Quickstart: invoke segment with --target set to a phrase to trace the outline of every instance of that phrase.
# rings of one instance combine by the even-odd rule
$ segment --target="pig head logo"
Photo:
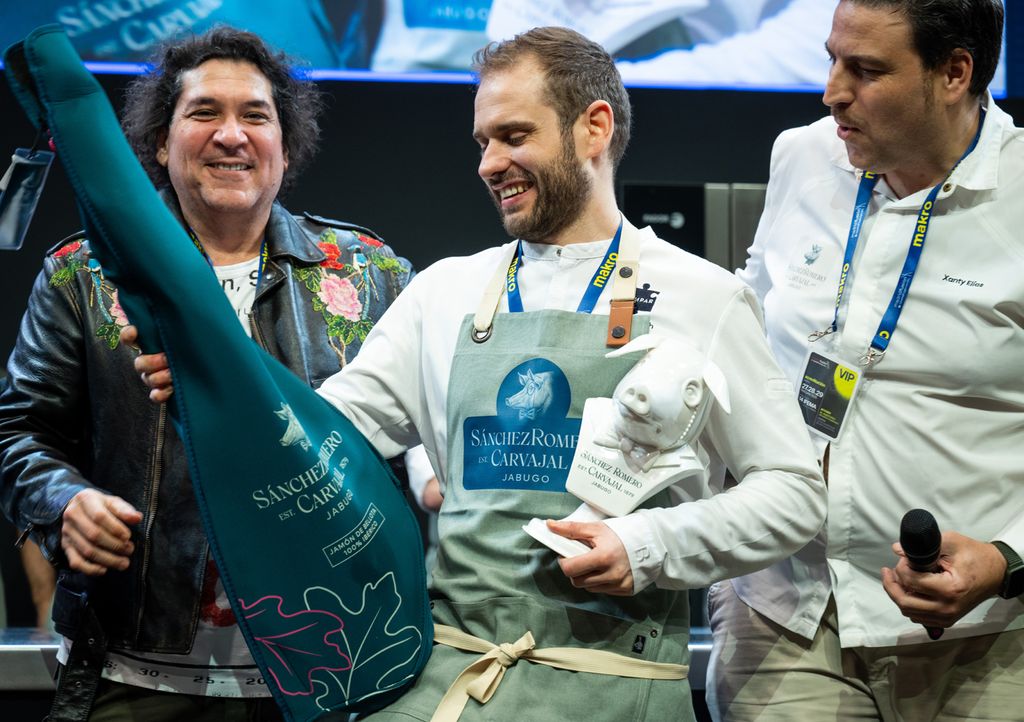
[[[309,449],[311,445],[307,435],[298,420],[294,413],[288,404],[282,403],[281,409],[274,412],[279,418],[287,422],[287,427],[284,434],[280,440],[281,446],[290,446],[298,444],[304,451]]]
[[[518,380],[522,387],[518,392],[505,399],[506,406],[518,410],[518,416],[520,420],[526,419],[534,420],[548,409],[553,399],[552,378],[552,372],[542,372],[534,373],[531,369],[523,373],[518,373]]]
[[[804,257],[806,265],[811,265],[815,263],[819,256],[822,250],[822,246],[817,244],[813,244],[811,250],[803,255]]]

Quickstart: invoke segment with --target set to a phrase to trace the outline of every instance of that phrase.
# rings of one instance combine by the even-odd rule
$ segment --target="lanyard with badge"
[[[608,327],[605,344],[611,348],[621,347],[630,341],[633,315],[635,308],[635,287],[639,265],[637,256],[638,248],[637,230],[622,217],[615,234],[602,260],[587,286],[576,312],[588,314],[592,312],[605,286],[611,282],[611,298],[609,304]],[[494,317],[501,295],[507,295],[509,313],[520,313],[524,311],[520,289],[519,270],[523,262],[523,246],[521,240],[515,247],[508,266],[500,265],[488,285],[472,322],[471,337],[475,343],[485,343],[491,337]]]
[[[615,267],[618,256],[618,252],[623,226],[621,221],[602,261],[587,286],[577,308],[578,313],[591,313]],[[508,298],[509,313],[522,313],[524,309],[520,292],[520,286],[518,276],[523,257],[522,241],[519,241],[516,252],[509,266],[506,278],[506,291]]]
[[[829,328],[810,334],[809,342],[832,336],[831,348],[809,351],[798,391],[798,397],[805,422],[812,431],[833,441],[839,436],[862,375],[860,367],[870,367],[882,358],[892,338],[920,261],[938,193],[956,168],[978,145],[986,110],[982,108],[977,131],[971,144],[946,176],[932,188],[918,212],[906,258],[896,287],[867,352],[855,363],[845,363],[839,354],[834,335],[838,329],[838,318],[855,252],[874,189],[879,179],[878,174],[870,172],[863,173],[858,189],[839,281],[833,319]]]

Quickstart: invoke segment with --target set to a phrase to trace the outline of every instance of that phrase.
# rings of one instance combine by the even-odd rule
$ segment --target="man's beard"
[[[539,169],[536,174],[523,170],[514,177],[529,181],[537,193],[533,207],[527,214],[521,211],[507,215],[502,211],[500,199],[491,194],[506,230],[513,237],[530,242],[547,242],[579,219],[590,197],[593,183],[580,166],[570,139],[566,139],[559,157]]]

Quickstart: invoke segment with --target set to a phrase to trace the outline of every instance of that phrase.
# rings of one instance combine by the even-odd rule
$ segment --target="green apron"
[[[473,316],[465,317],[454,356],[448,392],[449,465],[445,495],[438,522],[440,543],[431,592],[434,623],[452,626],[495,644],[516,642],[529,630],[538,648],[569,647],[601,650],[640,660],[688,665],[689,612],[687,594],[650,587],[634,597],[617,597],[575,589],[559,567],[556,555],[521,530],[532,517],[558,519],[577,509],[581,501],[564,490],[585,399],[610,396],[619,380],[636,363],[637,355],[605,359],[608,317],[554,310],[496,315],[491,336],[483,344],[472,341]],[[556,719],[637,720],[694,719],[687,680],[652,680],[570,671],[521,660],[509,669],[486,705],[469,699],[462,720],[533,720]],[[458,674],[480,656],[437,643],[427,666],[413,687],[373,719],[430,719],[441,698]],[[526,409],[522,401],[531,383],[542,402]],[[648,331],[649,316],[633,318],[634,335]],[[651,506],[666,504],[663,494]]]

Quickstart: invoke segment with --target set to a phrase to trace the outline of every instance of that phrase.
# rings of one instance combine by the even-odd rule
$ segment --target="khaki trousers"
[[[998,720],[1013,722],[1024,720],[1024,630],[953,640],[895,647],[840,648],[835,604],[831,599],[815,638],[811,642],[774,623],[748,607],[737,596],[730,582],[721,582],[709,590],[708,605],[714,644],[708,668],[706,699],[712,718],[720,722],[777,721],[883,720],[887,722],[923,722],[935,720]]]

